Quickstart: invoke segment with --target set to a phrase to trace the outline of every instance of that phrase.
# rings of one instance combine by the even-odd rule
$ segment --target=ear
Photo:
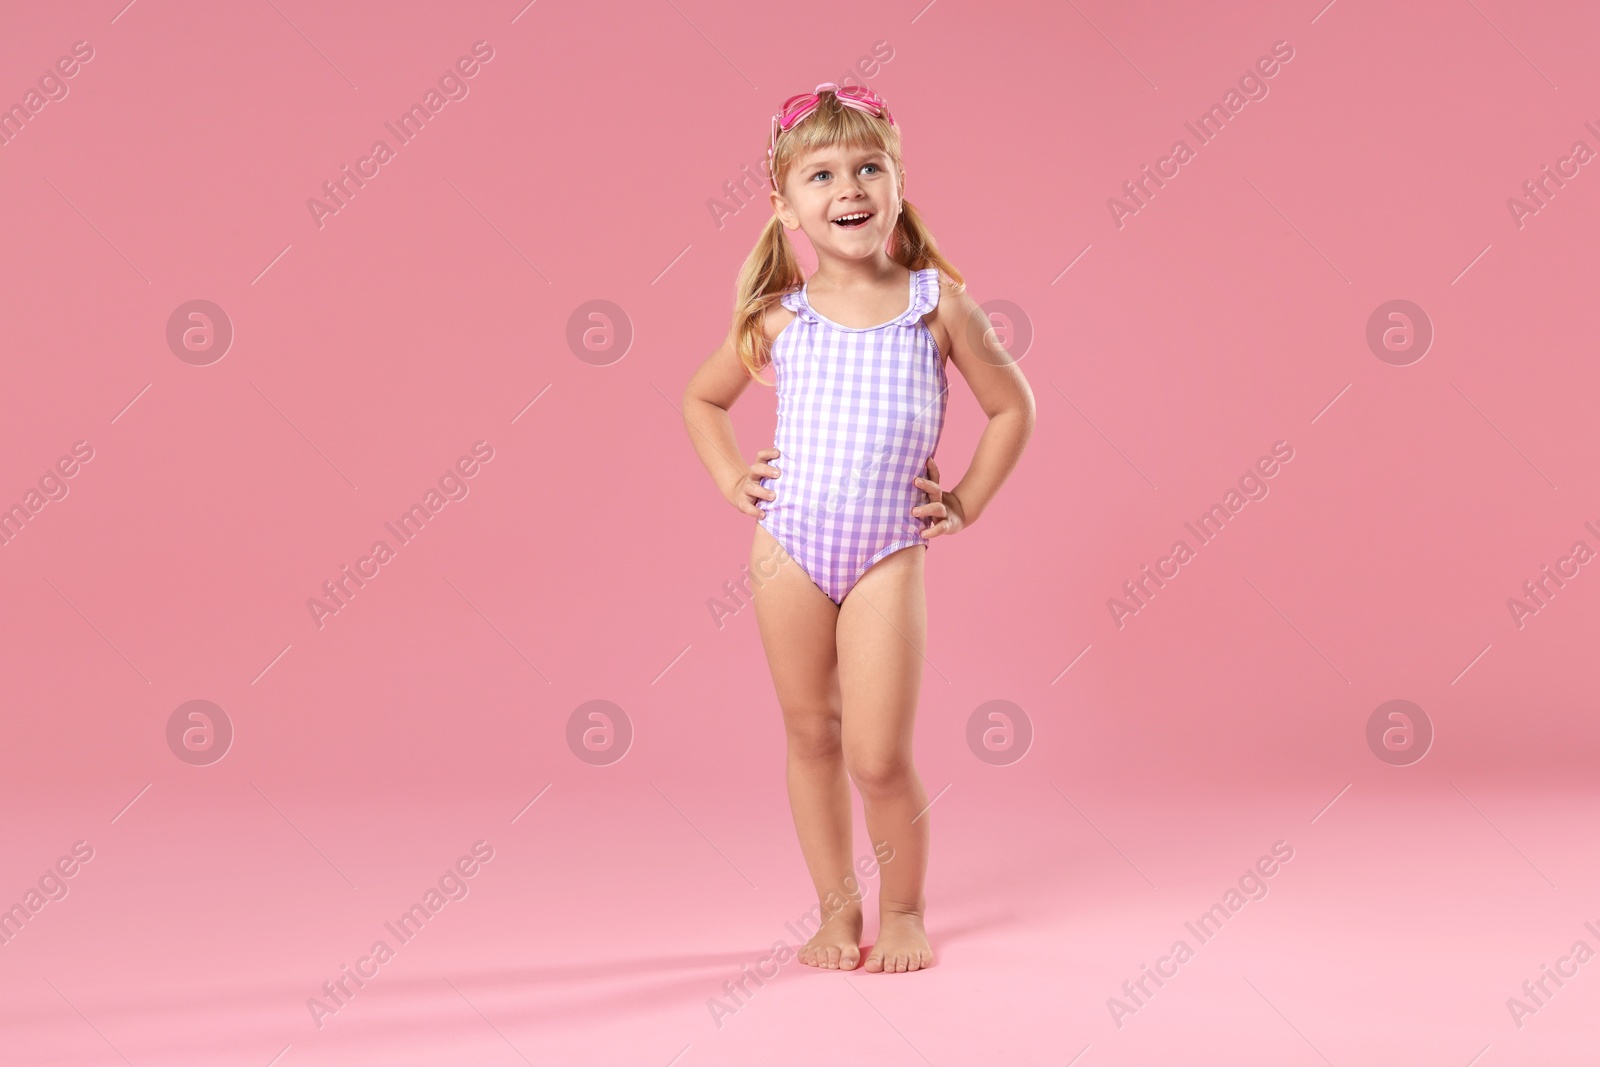
[[[789,230],[798,230],[800,226],[798,218],[791,209],[782,194],[771,190],[768,195],[774,211],[782,226]]]

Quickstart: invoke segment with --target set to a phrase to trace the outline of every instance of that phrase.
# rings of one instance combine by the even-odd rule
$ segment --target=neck
[[[820,257],[818,267],[810,280],[828,289],[838,290],[883,284],[902,274],[907,269],[884,253],[870,260],[844,260]]]

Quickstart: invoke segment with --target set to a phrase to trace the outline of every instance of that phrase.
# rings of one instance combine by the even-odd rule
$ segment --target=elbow
[[[1020,393],[1013,404],[1006,409],[1005,413],[1013,418],[1020,425],[1023,441],[1026,441],[1032,432],[1036,421],[1036,402],[1033,392],[1024,382]]]
[[[697,390],[692,385],[684,390],[680,400],[680,410],[685,420],[692,423],[709,410],[726,410],[725,406],[712,397],[708,397]]]
[[[684,390],[680,398],[680,412],[687,420],[702,400],[692,382]]]
[[[1036,409],[1034,399],[1030,391],[1024,389],[1022,393],[985,410],[986,417],[992,422],[1000,421],[1009,427],[1014,427],[1024,443],[1031,434],[1036,420]]]

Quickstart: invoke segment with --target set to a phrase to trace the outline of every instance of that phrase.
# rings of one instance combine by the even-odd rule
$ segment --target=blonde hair
[[[805,281],[797,258],[776,213],[768,221],[737,277],[734,315],[738,357],[752,378],[764,385],[775,385],[760,378],[758,373],[770,363],[770,343],[765,335],[764,320],[767,309],[788,291],[800,288]],[[817,149],[837,146],[880,149],[894,161],[903,191],[904,177],[899,130],[882,119],[840,104],[832,90],[823,90],[819,107],[780,137],[771,165],[776,186],[781,190],[791,163]],[[889,246],[889,256],[912,271],[937,267],[964,289],[964,277],[940,254],[935,241],[911,202],[903,199]]]

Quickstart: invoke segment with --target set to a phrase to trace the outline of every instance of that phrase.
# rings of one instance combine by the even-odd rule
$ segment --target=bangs
[[[780,188],[794,162],[818,151],[833,149],[861,150],[881,152],[899,169],[900,139],[897,129],[881,119],[839,104],[829,97],[810,114],[780,137],[773,164],[775,178],[783,176],[774,182]]]

